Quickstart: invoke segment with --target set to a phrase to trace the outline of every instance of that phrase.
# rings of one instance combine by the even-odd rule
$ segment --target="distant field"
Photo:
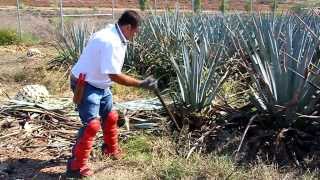
[[[66,7],[77,7],[100,8],[104,7],[107,8],[112,8],[112,0],[64,0],[62,4]],[[181,9],[191,9],[191,0],[149,0],[151,8],[156,6],[158,9],[166,7],[174,8],[178,2]],[[25,6],[50,7],[57,7],[59,4],[59,0],[20,0],[21,4]],[[115,0],[115,8],[139,8],[139,0]],[[291,0],[278,0],[280,10],[285,10],[298,4],[312,2],[317,2],[311,0],[307,1]],[[263,11],[270,10],[272,4],[272,0],[255,0],[252,7],[256,10],[261,10]],[[202,0],[202,6],[204,10],[218,10],[220,5],[220,0]],[[247,0],[229,0],[228,5],[230,10],[245,10],[245,5]],[[11,5],[11,6],[16,4],[16,0],[0,0],[0,6],[6,6]]]

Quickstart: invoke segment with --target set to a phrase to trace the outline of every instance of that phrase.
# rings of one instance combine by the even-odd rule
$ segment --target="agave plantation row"
[[[247,84],[252,90],[252,99],[258,108],[265,111],[276,112],[279,108],[286,109],[290,112],[298,112],[304,114],[314,113],[317,92],[319,85],[319,57],[320,18],[311,14],[306,14],[302,16],[265,14],[261,15],[231,15],[227,16],[213,15],[199,15],[189,16],[177,13],[173,14],[165,14],[161,16],[151,16],[144,22],[140,35],[131,47],[127,57],[127,63],[133,66],[143,63],[143,68],[152,67],[154,72],[159,76],[164,74],[169,76],[177,77],[178,90],[176,97],[177,102],[189,109],[196,111],[200,111],[211,104],[216,94],[232,67],[225,67],[227,61],[231,61],[235,58],[240,58],[253,80]],[[147,69],[140,69],[144,73]]]
[[[296,158],[288,158],[297,162],[307,156],[313,156],[320,144],[319,104],[320,84],[319,70],[320,56],[320,18],[312,12],[298,15],[294,14],[230,14],[226,15],[190,14],[176,12],[166,12],[160,15],[151,14],[145,17],[138,35],[133,42],[129,44],[124,67],[141,75],[153,75],[163,81],[162,87],[170,87],[175,106],[175,110],[181,126],[186,113],[191,117],[193,113],[200,114],[200,119],[196,118],[186,122],[203,121],[203,115],[210,122],[215,121],[215,117],[208,114],[219,91],[227,79],[240,80],[234,76],[239,67],[249,75],[242,83],[251,91],[245,107],[249,105],[249,112],[244,112],[249,116],[242,116],[244,120],[235,122],[242,127],[237,129],[244,133],[237,151],[240,149],[249,127],[256,127],[249,130],[252,138],[248,137],[247,149],[251,151],[269,151],[279,157],[283,157],[279,149],[293,157],[299,156],[300,160]],[[90,35],[94,30],[84,24],[72,25],[66,30],[65,36],[60,36],[57,46],[60,55],[51,62],[51,66],[61,65],[65,66],[72,65],[77,59]],[[256,126],[249,126],[255,122]]]
[[[181,125],[188,121],[190,132],[196,123],[202,134],[195,139],[190,138],[189,142],[197,148],[199,141],[217,127],[210,122],[216,122],[215,116],[211,116],[209,113],[218,92],[227,78],[236,80],[240,80],[234,76],[238,67],[244,68],[250,78],[246,78],[244,82],[251,93],[245,106],[250,106],[250,110],[238,109],[242,117],[240,121],[232,118],[225,121],[236,124],[237,128],[229,129],[227,123],[222,126],[233,131],[240,130],[243,134],[237,150],[234,152],[240,152],[242,145],[246,154],[243,159],[252,159],[261,152],[266,160],[271,158],[279,162],[292,162],[298,165],[304,165],[311,166],[304,160],[308,158],[320,163],[318,158],[320,139],[319,107],[320,83],[319,73],[320,51],[319,45],[320,39],[320,17],[311,13],[298,15],[292,14],[233,14],[229,15],[181,14],[177,11],[173,13],[165,13],[161,16],[151,15],[143,23],[140,34],[130,47],[126,63],[141,73],[151,72],[157,76],[167,80],[172,90],[174,102],[178,116]],[[219,140],[219,138],[208,138],[206,142],[210,144]],[[248,132],[250,132],[245,143],[244,140]],[[217,137],[222,134],[210,133]],[[241,121],[245,121],[245,125],[241,125]],[[191,150],[184,154],[190,155]],[[207,150],[210,145],[205,145]]]
[[[320,18],[311,13],[300,16],[285,14],[281,15],[265,14],[242,15],[236,14],[223,16],[199,14],[193,15],[180,13],[176,11],[172,13],[167,12],[162,15],[151,15],[146,18],[135,41],[129,45],[126,60],[126,65],[141,74],[148,72],[165,80],[170,80],[172,87],[178,87],[175,100],[187,108],[196,111],[200,111],[211,104],[221,85],[228,75],[230,67],[226,67],[227,61],[231,61],[235,58],[240,58],[253,80],[247,84],[252,90],[252,99],[259,109],[274,112],[280,108],[287,109],[291,112],[298,112],[305,115],[313,112],[319,86],[319,56]],[[56,44],[61,57],[54,59],[70,65],[77,59],[90,35],[94,30],[84,24],[71,26],[64,37]]]

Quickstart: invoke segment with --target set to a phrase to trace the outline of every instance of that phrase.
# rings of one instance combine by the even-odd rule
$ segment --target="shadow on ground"
[[[0,180],[23,179],[44,179],[48,180],[53,179],[65,179],[65,160],[61,159],[42,160],[29,158],[22,158],[20,159],[9,159],[3,162],[1,162],[0,167]]]

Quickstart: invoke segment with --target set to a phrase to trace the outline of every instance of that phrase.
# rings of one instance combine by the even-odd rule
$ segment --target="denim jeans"
[[[93,86],[87,83],[86,83],[83,96],[81,102],[77,107],[81,121],[83,125],[79,130],[78,133],[76,143],[73,147],[72,150],[72,155],[68,163],[70,163],[75,157],[77,143],[79,143],[81,138],[82,138],[85,131],[85,129],[89,126],[87,126],[90,121],[91,120],[95,118],[101,117],[101,122],[104,122],[103,121],[111,110],[113,101],[112,100],[112,94],[110,90],[110,88],[104,89],[100,89]],[[70,81],[71,88],[74,93],[75,90],[76,82],[76,78],[71,78],[71,83]]]
[[[113,102],[112,99],[112,94],[110,88],[104,89],[97,88],[93,86],[88,83],[86,83],[83,96],[81,103],[77,107],[79,114],[81,120],[84,126],[92,119],[100,117],[102,118],[101,120],[105,119],[109,112],[111,111]],[[71,79],[71,88],[73,92],[74,92],[76,84],[76,80],[75,79]]]

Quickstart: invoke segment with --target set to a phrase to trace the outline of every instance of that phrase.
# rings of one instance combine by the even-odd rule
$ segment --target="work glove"
[[[149,76],[140,83],[139,87],[151,90],[157,90],[158,88],[158,84],[157,80],[150,76]]]

